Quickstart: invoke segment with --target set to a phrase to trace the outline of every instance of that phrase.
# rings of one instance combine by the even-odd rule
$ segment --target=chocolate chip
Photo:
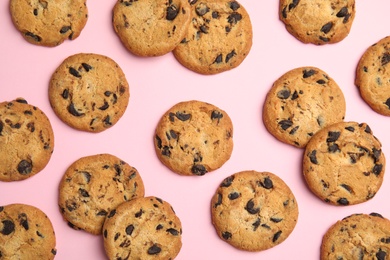
[[[81,76],[79,72],[74,68],[73,67],[69,67],[69,73],[75,77],[80,78],[81,78]]]
[[[374,162],[377,162],[379,159],[382,153],[380,149],[379,150],[375,148],[373,148],[372,151],[373,156],[374,160]]]
[[[157,146],[160,150],[162,147],[162,142],[161,138],[157,135],[155,137],[157,145]]]
[[[228,240],[232,238],[232,234],[230,232],[226,231],[222,233],[222,237],[226,240]]]
[[[38,14],[38,9],[34,8],[33,12],[34,16],[37,16]]]
[[[383,66],[390,62],[390,54],[389,52],[385,52],[387,53],[384,53],[381,59],[381,65]]]
[[[354,130],[354,127],[350,126],[346,127],[345,128],[345,129],[351,132],[354,132],[355,128]]]
[[[218,193],[217,196],[217,201],[214,205],[214,208],[216,208],[220,205],[222,204],[222,194]]]
[[[208,172],[206,168],[204,168],[206,167],[200,164],[195,164],[197,165],[193,165],[191,169],[191,172],[195,175],[201,176],[206,174]]]
[[[299,2],[299,0],[293,0],[292,3],[290,3],[288,7],[289,9],[289,11],[297,6]]]
[[[164,146],[162,149],[161,154],[165,156],[170,157],[171,156],[171,152],[169,147],[168,146]]]
[[[64,26],[60,29],[60,33],[63,34],[67,33],[70,29],[71,31],[71,26]]]
[[[383,165],[381,164],[375,164],[375,165],[372,170],[375,175],[378,176],[381,172],[383,168]]]
[[[379,260],[385,260],[387,255],[387,254],[386,252],[381,250],[380,248],[379,250],[376,254],[376,259]]]
[[[107,109],[108,107],[109,109],[109,105],[108,102],[104,101],[104,105],[103,105],[100,107],[98,109],[103,111]]]
[[[234,200],[240,197],[240,193],[236,192],[233,192],[229,194],[228,197],[230,200]]]
[[[340,151],[339,146],[336,144],[332,144],[328,146],[328,150],[330,153],[334,153]]]
[[[111,119],[112,118],[108,115],[104,118],[103,123],[106,125],[112,125],[112,122],[110,121]]]
[[[280,90],[277,94],[277,97],[280,99],[288,99],[291,93],[290,90],[286,89],[282,89],[284,90]]]
[[[380,240],[381,242],[386,244],[390,244],[390,237],[386,237],[388,238],[381,238]]]
[[[330,39],[326,37],[320,36],[319,35],[319,39],[324,42],[329,42]]]
[[[214,63],[218,63],[217,64],[222,62],[223,60],[222,54],[220,54],[215,58]]]
[[[235,24],[241,20],[242,19],[242,15],[240,13],[234,12],[233,13],[229,15],[227,19],[229,24]]]
[[[172,5],[169,5],[167,8],[166,17],[167,20],[172,21],[176,18],[179,12],[179,11],[176,6]]]
[[[84,69],[88,72],[93,68],[92,66],[86,63],[82,63],[81,65],[82,65]]]
[[[95,215],[100,216],[107,216],[107,214],[108,214],[106,210],[101,210]]]
[[[84,115],[86,114],[82,113],[78,112],[78,111],[75,107],[73,102],[71,103],[70,104],[67,109],[68,109],[68,112],[74,116],[79,117]]]
[[[284,218],[271,217],[270,220],[275,223],[278,223],[282,221],[283,219]]]
[[[228,63],[230,59],[232,59],[236,54],[235,50],[232,50],[231,52],[227,54],[225,59],[225,63]]]
[[[153,244],[147,251],[148,254],[151,255],[156,255],[160,253],[161,252],[161,248],[156,244]]]
[[[234,11],[238,10],[240,7],[239,3],[235,2],[237,1],[233,1],[231,2],[230,3],[230,8]]]
[[[16,101],[17,102],[23,104],[28,104],[28,103],[25,99],[21,98],[17,98]]]
[[[326,81],[322,79],[321,79],[317,81],[316,82],[316,83],[322,85],[326,83]]]
[[[15,225],[13,221],[9,220],[4,220],[2,221],[3,227],[2,231],[1,229],[0,232],[0,233],[4,235],[8,235],[15,231]]]
[[[324,24],[320,30],[322,32],[326,34],[329,33],[333,26],[333,22],[329,22],[325,24],[325,26]]]
[[[319,164],[318,163],[316,155],[316,152],[318,151],[314,150],[312,151],[310,151],[312,152],[308,155],[311,162],[311,163],[315,164]]]
[[[245,207],[245,211],[246,209],[248,213],[252,214],[256,214],[260,212],[260,208],[255,208],[255,206],[253,200],[254,199],[250,199],[247,203]]]
[[[144,212],[141,208],[140,211],[136,212],[135,215],[136,218],[140,218]]]
[[[163,225],[159,224],[156,226],[156,230],[160,230],[163,229]]]
[[[348,16],[348,8],[346,7],[342,7],[338,13],[337,12],[336,17],[341,18],[346,16],[347,14]]]
[[[168,230],[167,228],[167,232],[173,235],[174,236],[178,236],[179,235],[179,231],[177,231],[177,230],[173,228],[169,228]]]
[[[219,13],[217,11],[213,11],[212,14],[212,18],[216,19],[219,18]]]
[[[126,234],[130,236],[131,236],[134,230],[134,226],[131,224],[127,226],[125,230]]]
[[[317,73],[317,71],[313,69],[306,70],[306,68],[303,72],[303,78],[307,78],[312,76]]]
[[[272,180],[268,177],[265,177],[262,183],[260,180],[258,184],[260,184],[258,185],[266,189],[271,189],[273,188],[273,184]]]
[[[390,108],[390,98],[389,98],[384,102],[385,106],[386,104],[389,110]]]
[[[104,94],[107,98],[108,97],[113,93],[110,91],[105,91]]]
[[[353,193],[353,189],[349,186],[350,185],[344,184],[339,185],[350,193]]]
[[[31,173],[32,169],[33,165],[32,167],[32,162],[25,160],[21,160],[23,161],[20,161],[17,167],[18,172],[23,175],[27,175],[27,174]]]
[[[326,142],[333,142],[337,141],[340,136],[341,132],[337,131],[338,132],[334,131],[330,131],[329,133],[328,131],[328,139],[327,137]]]
[[[22,213],[18,215],[18,219],[20,224],[25,230],[29,230],[29,226],[27,216],[25,213]]]
[[[295,126],[289,133],[291,135],[295,134],[296,132],[299,128],[299,126]]]
[[[260,222],[261,223],[259,218],[257,218],[257,219],[253,224],[252,222],[253,230],[254,231],[258,230],[256,229],[260,226]]]
[[[37,42],[41,42],[42,38],[39,36],[31,32],[27,32],[26,31],[25,36],[30,38]]]
[[[273,242],[275,243],[279,238],[282,233],[282,231],[280,230],[274,234],[272,241]]]
[[[347,198],[341,198],[337,200],[337,203],[341,205],[345,205],[343,206],[348,205],[349,205],[349,202]]]
[[[374,212],[373,212],[368,215],[381,218],[384,218],[381,214]]]
[[[89,195],[88,191],[84,190],[86,189],[79,188],[79,192],[82,197],[89,197]]]
[[[285,119],[287,120],[282,120],[278,123],[280,127],[284,130],[286,130],[293,125],[293,122],[289,119]]]
[[[57,250],[56,249],[52,249],[51,252],[54,256],[55,255],[57,254]]]
[[[234,179],[234,176],[230,176],[226,178],[225,178],[221,184],[220,187],[229,187],[232,183]]]
[[[108,218],[109,218],[113,217],[116,213],[116,209],[113,209],[113,211],[112,209],[107,217]]]
[[[175,114],[177,118],[181,121],[184,121],[182,122],[189,120],[191,118],[191,114],[182,113],[180,112],[176,112],[176,114]]]
[[[195,10],[197,15],[200,16],[202,16],[206,14],[210,10],[208,6],[202,3],[198,5]]]
[[[69,90],[68,89],[64,89],[61,96],[65,99],[68,99],[69,95]]]

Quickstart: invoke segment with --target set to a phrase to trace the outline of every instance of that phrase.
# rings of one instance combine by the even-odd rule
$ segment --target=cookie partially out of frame
[[[356,72],[355,84],[359,89],[363,99],[372,109],[378,113],[386,116],[390,116],[390,37],[385,37],[368,48],[362,56],[358,64]]]
[[[342,91],[334,80],[321,69],[314,67],[300,67],[289,71],[276,80],[267,94],[263,109],[263,121],[266,128],[270,133],[280,141],[303,149],[312,136],[318,131],[326,126],[342,121],[345,115],[346,109],[345,99]]]
[[[72,228],[77,229],[81,229],[96,235],[101,234],[104,221],[109,212],[122,203],[136,198],[144,196],[144,187],[142,179],[140,175],[136,169],[114,155],[108,154],[98,154],[80,158],[69,166],[62,178],[59,189],[59,206],[62,214]]]
[[[329,228],[323,237],[321,247],[321,260],[342,259],[371,259],[382,260],[389,259],[390,253],[390,221],[377,213],[373,213],[369,214],[354,214],[336,222]]]
[[[200,101],[193,100],[178,103],[173,106],[162,116],[156,128],[154,142],[156,153],[161,162],[173,171],[181,175],[194,176],[200,176],[219,168],[230,158],[233,148],[233,125],[231,120],[227,113],[214,105]]]
[[[67,39],[72,40],[76,39],[81,33],[88,19],[88,12],[86,4],[86,0],[58,0],[52,1],[30,0],[10,0],[10,11],[13,23],[27,41],[33,44],[42,46],[53,47],[61,44]]]
[[[314,194],[324,201],[331,204],[344,206],[366,202],[374,197],[380,188],[383,181],[385,170],[385,155],[383,154],[380,141],[374,136],[372,131],[368,125],[364,123],[348,122],[340,122],[325,128],[316,133],[309,142],[306,147],[303,159],[303,174],[308,186]]]
[[[26,179],[38,173],[44,169],[49,162],[54,148],[54,133],[50,122],[48,118],[42,110],[35,106],[28,104],[26,100],[19,98],[12,101],[7,101],[0,103],[0,156],[1,160],[0,167],[0,181],[17,181]]]
[[[42,211],[34,206],[23,204],[8,204],[10,205],[0,206],[0,259],[17,259],[21,260],[40,259],[54,259],[57,252],[56,247],[56,236],[51,222],[47,215]]]
[[[212,222],[216,230],[218,235],[222,240],[239,249],[249,251],[262,251],[273,247],[285,241],[292,232],[297,222],[298,216],[298,206],[295,198],[291,190],[282,179],[274,174],[267,172],[243,171],[234,174],[228,177],[221,183],[211,201],[211,210]]]
[[[182,226],[180,220],[169,203],[157,197],[149,196],[151,197],[138,198],[122,204],[110,212],[105,221],[103,228],[104,245],[105,251],[109,259],[141,259],[145,260],[154,259],[174,259],[180,252],[182,245]]]
[[[127,107],[130,95],[128,82],[123,71],[115,61],[108,57],[103,55],[91,53],[79,53],[68,57],[60,64],[51,77],[49,89],[49,97],[50,103],[55,113],[63,122],[76,129],[89,132],[101,132],[115,125],[123,115]]]
[[[181,43],[173,50],[174,57],[185,67],[195,72],[202,74],[215,74],[235,68],[240,65],[249,53],[252,45],[252,37],[253,37],[251,20],[243,5],[233,0],[211,0],[207,1],[189,1],[191,5],[191,23],[189,26],[188,31]]]

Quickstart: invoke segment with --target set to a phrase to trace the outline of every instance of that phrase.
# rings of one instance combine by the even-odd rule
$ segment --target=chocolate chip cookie
[[[200,101],[193,100],[178,103],[172,107],[163,115],[158,124],[155,131],[154,144],[157,155],[163,164],[173,171],[181,175],[194,176],[201,176],[219,168],[230,158],[233,148],[233,127],[231,119],[226,112],[211,104]]]
[[[323,71],[315,67],[300,67],[289,71],[276,80],[267,95],[263,108],[263,121],[266,128],[270,133],[280,141],[303,149],[312,136],[318,131],[326,126],[343,120],[346,112],[346,105],[344,96],[342,91],[334,80]]]
[[[54,259],[57,252],[56,247],[56,236],[51,222],[47,215],[42,211],[34,206],[23,204],[8,204],[10,205],[0,206],[0,259],[17,259],[21,260],[40,259]]]
[[[274,174],[267,172],[243,171],[234,174],[224,179],[218,188],[211,201],[211,210],[212,222],[216,230],[218,235],[222,240],[239,249],[249,251],[262,251],[273,247],[283,242],[292,232],[297,222],[298,216],[298,207],[297,202],[292,192],[283,180]]]
[[[309,142],[305,150],[303,161],[303,174],[308,186],[314,194],[326,202],[335,205],[341,205],[343,206],[361,203],[369,200],[373,198],[381,186],[385,171],[385,157],[382,150],[380,141],[374,136],[372,131],[366,123],[359,124],[355,122],[340,122],[325,128],[316,133]]]
[[[138,198],[122,204],[108,214],[103,227],[104,246],[107,256],[111,259],[141,259],[145,260],[154,259],[174,259],[180,252],[182,245],[182,226],[180,220],[169,203],[157,197],[149,196],[151,197]]]
[[[97,235],[102,233],[102,228],[105,218],[111,210],[115,209],[121,203],[140,197],[144,197],[144,185],[141,177],[136,169],[114,155],[108,154],[100,154],[83,157],[71,164],[62,178],[59,189],[59,206],[64,219],[67,220],[70,226],[75,229],[81,229],[93,234]]]
[[[55,113],[63,122],[76,129],[89,132],[101,132],[115,125],[123,115],[128,105],[130,94],[129,86],[124,73],[117,63],[109,57],[98,54],[90,53],[78,53],[66,58],[55,71],[51,77],[49,89],[49,97],[50,103]]]
[[[339,42],[348,36],[352,26],[355,15],[355,0],[280,0],[279,9],[279,18],[285,25],[288,32],[303,43],[310,43],[318,45],[331,44]]]
[[[250,52],[253,34],[251,21],[248,13],[242,5],[236,1],[228,0],[190,1],[191,7],[191,23],[186,34],[179,45],[173,51],[174,56],[184,67],[201,74],[215,74],[235,68],[240,65]]]
[[[0,181],[17,181],[26,179],[36,174],[44,169],[49,162],[53,152],[54,146],[54,133],[50,122],[48,118],[42,110],[35,106],[28,104],[26,100],[19,98],[12,101],[0,102],[0,156],[1,160],[0,167]]]

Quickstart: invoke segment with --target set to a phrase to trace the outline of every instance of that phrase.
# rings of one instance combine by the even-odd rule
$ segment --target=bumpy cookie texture
[[[105,218],[111,210],[115,209],[121,203],[140,197],[144,197],[144,186],[141,177],[136,169],[117,157],[109,154],[99,154],[81,158],[73,163],[66,171],[61,181],[59,191],[59,205],[62,215],[68,222],[69,226],[75,229],[81,229],[93,234],[97,235],[102,233],[102,228]]]
[[[140,56],[160,56],[172,51],[180,42],[183,38],[187,30],[190,20],[190,7],[187,0],[118,0],[113,10],[113,23],[114,29],[121,41],[128,50],[134,54]]]
[[[352,26],[355,15],[355,0],[280,0],[279,15],[280,20],[284,23],[288,32],[303,43],[310,43],[318,45],[330,44],[339,42],[348,36]]]
[[[199,101],[191,100],[193,101],[180,102],[169,109],[161,118],[156,128],[154,142],[156,153],[161,162],[173,171],[181,175],[194,176],[201,176],[219,168],[230,158],[233,148],[233,127],[231,119],[226,112],[211,104]]]
[[[67,39],[72,40],[76,39],[80,34],[86,23],[88,18],[88,12],[86,4],[86,0],[58,0],[54,1],[34,0],[10,0],[10,11],[13,22],[16,27],[21,33],[24,38],[30,43],[42,46],[53,47],[61,44]]]
[[[169,203],[157,197],[147,197],[143,198],[138,198],[122,204],[110,212],[106,219],[103,229],[104,246],[107,256],[111,259],[160,259],[164,260],[173,259],[179,254],[182,246],[182,226],[180,220]]]
[[[355,84],[359,89],[363,99],[372,109],[378,113],[386,116],[390,116],[390,37],[385,37],[367,49],[361,58],[357,67],[355,82]]]
[[[54,259],[57,252],[55,248],[56,244],[56,239],[54,230],[51,222],[47,215],[39,209],[33,206],[24,204],[10,204],[5,206],[0,206],[0,259],[19,260],[41,259],[44,260]]]
[[[44,169],[49,162],[54,148],[54,136],[52,127],[49,120],[42,110],[35,106],[28,104],[26,100],[19,98],[13,101],[0,103],[0,156],[1,160],[0,167],[0,181],[17,181],[26,179],[36,174]]]
[[[124,114],[128,104],[130,95],[129,91],[129,86],[124,73],[117,63],[109,57],[97,54],[89,53],[80,53],[68,57],[63,61],[53,74],[50,81],[49,92],[49,98],[51,106],[58,117],[65,123],[74,128],[79,130],[98,133],[103,131],[115,125]]]
[[[267,94],[263,109],[263,121],[265,126],[270,133],[280,141],[303,149],[312,136],[318,131],[328,125],[342,121],[345,115],[346,107],[345,99],[342,91],[334,80],[323,71],[314,67],[301,67],[289,71],[276,80]]]
[[[377,213],[373,213],[369,214],[355,214],[338,221],[330,227],[323,237],[321,248],[321,260],[340,259],[371,259],[382,260],[389,259],[390,253],[390,221]]]
[[[249,251],[262,251],[273,247],[285,241],[292,232],[295,227],[298,217],[298,206],[295,198],[289,187],[276,175],[268,172],[242,171],[228,177],[221,183],[211,201],[211,210],[212,222],[220,238],[238,249]]]
[[[175,57],[182,65],[191,70],[201,74],[215,74],[235,68],[240,65],[249,53],[252,45],[252,26],[249,15],[243,6],[236,1],[226,0],[199,1],[190,0],[191,8],[191,22],[186,35],[179,45],[174,49],[173,53]]]
[[[303,171],[304,177],[309,187],[315,195],[330,204],[343,206],[361,203],[369,200],[374,197],[381,186],[385,171],[385,157],[382,151],[381,144],[367,124],[363,123],[359,124],[355,122],[341,122],[325,128],[318,132],[309,142],[305,150],[303,161]]]

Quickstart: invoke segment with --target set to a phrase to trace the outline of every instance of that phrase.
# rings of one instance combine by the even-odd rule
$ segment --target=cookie
[[[59,188],[59,207],[64,218],[68,222],[69,226],[77,230],[81,229],[93,234],[98,235],[102,233],[102,228],[105,218],[111,210],[115,209],[121,203],[140,197],[144,197],[144,185],[141,177],[136,169],[114,155],[108,154],[98,154],[80,158],[69,166],[62,178]]]
[[[334,259],[369,259],[384,260],[389,258],[390,254],[390,221],[377,213],[373,213],[369,214],[354,214],[336,222],[329,228],[323,237],[321,247],[321,260]]]
[[[231,119],[226,112],[211,104],[200,101],[192,100],[183,102],[177,103],[166,112],[159,121],[155,131],[154,145],[156,153],[161,162],[175,173],[188,176],[201,176],[219,168],[230,158],[233,148],[233,127]]]
[[[35,106],[28,104],[26,100],[19,98],[9,102],[7,101],[0,103],[0,156],[1,160],[0,167],[0,181],[6,181],[6,182],[23,180],[31,177],[43,170],[49,162],[54,148],[54,133],[50,122],[48,118],[42,110]]]
[[[206,75],[215,74],[230,70],[240,65],[249,53],[252,46],[252,40],[253,36],[251,20],[243,5],[233,0],[219,0],[199,1],[189,0],[191,7],[191,23],[185,36],[177,47],[173,51],[175,58],[185,67],[195,72]]]
[[[356,71],[355,85],[357,86],[363,99],[373,110],[382,115],[390,116],[390,41],[390,37],[385,37],[368,48],[362,56],[358,64]]]
[[[117,63],[109,57],[98,54],[90,53],[78,53],[67,58],[60,64],[51,77],[49,89],[49,98],[51,106],[58,117],[66,124],[78,130],[97,133],[105,130],[116,124],[123,115],[128,105],[130,94],[129,86],[124,73]]]
[[[262,251],[274,247],[286,240],[295,227],[298,217],[298,205],[293,193],[283,180],[274,174],[269,172],[243,171],[234,174],[224,179],[216,191],[211,201],[211,210],[212,222],[218,235],[222,240],[239,249],[247,251]]]
[[[23,204],[11,204],[4,206],[0,206],[0,259],[17,259],[21,260],[38,259],[54,259],[57,252],[55,248],[56,244],[56,236],[51,222],[47,215],[42,211],[34,206]]]
[[[180,220],[169,203],[153,196],[138,198],[122,204],[110,212],[104,223],[103,229],[104,245],[105,251],[109,259],[141,259],[145,260],[152,259],[174,259],[180,252],[182,245],[182,226]]]
[[[180,42],[183,38],[188,26],[190,22],[190,8],[187,0],[118,0],[113,9],[113,26],[116,33],[125,47],[134,54],[140,56],[160,56],[171,52]]]
[[[343,120],[346,112],[346,105],[344,96],[342,91],[334,80],[323,71],[314,67],[300,67],[289,71],[276,80],[267,94],[263,108],[263,122],[267,130],[280,141],[294,146],[300,148],[304,148],[312,136],[318,131],[326,126]]]
[[[79,37],[88,19],[88,10],[86,4],[86,0],[74,0],[70,1],[66,0],[47,1],[37,0],[10,0],[10,11],[13,23],[17,29],[22,35],[24,39],[33,44],[42,46],[51,47],[57,46],[64,42],[66,39],[73,40]]]
[[[343,206],[356,204],[365,202],[373,198],[381,186],[385,171],[385,155],[383,154],[380,141],[374,136],[372,131],[366,123],[359,124],[355,122],[340,122],[322,129],[314,135],[307,145],[304,153],[303,162],[303,175],[311,191],[322,200],[330,204]]]

